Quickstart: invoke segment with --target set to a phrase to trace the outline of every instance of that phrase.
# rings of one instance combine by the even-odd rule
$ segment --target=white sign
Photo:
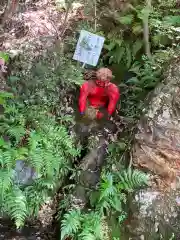
[[[105,38],[94,34],[84,30],[81,30],[80,36],[77,44],[76,49],[74,54],[73,59],[88,65],[96,66],[98,62],[99,58],[104,42]]]

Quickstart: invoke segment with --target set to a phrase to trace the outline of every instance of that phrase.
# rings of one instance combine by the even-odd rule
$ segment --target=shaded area
[[[22,230],[17,231],[13,223],[8,219],[1,219],[0,217],[0,239],[13,240],[36,240],[34,239],[41,240],[48,240],[52,239],[56,240],[57,238],[52,226],[48,226],[50,227],[46,229],[42,227],[40,222],[38,221],[33,220],[33,223],[27,222],[29,223],[26,223]]]

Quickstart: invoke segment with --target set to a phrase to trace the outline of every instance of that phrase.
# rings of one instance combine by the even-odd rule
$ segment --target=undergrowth
[[[92,32],[97,33],[105,37],[105,43],[99,66],[106,66],[111,67],[116,66],[120,71],[119,82],[117,75],[115,80],[121,90],[121,114],[132,122],[136,123],[145,107],[145,100],[149,92],[155,88],[162,79],[163,75],[163,70],[170,59],[176,55],[176,49],[179,48],[179,35],[180,19],[176,1],[172,1],[166,6],[167,2],[160,0],[158,4],[153,1],[151,6],[145,4],[144,1],[139,1],[134,4],[129,4],[122,9],[118,8],[112,9],[109,3],[112,2],[97,1],[97,5],[98,11],[102,13],[97,15],[97,20],[95,28],[93,20],[91,25],[83,23],[83,28]],[[85,212],[78,209],[68,209],[69,204],[65,203],[67,213],[63,217],[61,224],[61,239],[68,237],[75,239],[108,239],[105,235],[106,231],[103,225],[113,214],[119,224],[127,217],[122,204],[126,204],[126,197],[128,192],[147,184],[148,176],[141,172],[131,169],[131,162],[127,170],[122,164],[122,159],[124,159],[127,152],[131,151],[131,146],[133,137],[134,125],[132,129],[127,131],[129,134],[118,142],[111,144],[111,151],[109,151],[108,160],[109,164],[104,169],[98,189],[90,195],[90,209]],[[122,78],[125,72],[129,72],[134,76],[127,79]],[[92,8],[90,14],[94,13],[94,5],[88,3]],[[95,221],[96,217],[98,220],[95,226],[91,218]],[[60,215],[62,218],[62,212],[60,209]]]
[[[0,117],[0,162],[1,166],[0,173],[0,188],[1,192],[0,201],[1,212],[8,215],[15,220],[16,227],[19,228],[23,226],[25,219],[31,216],[37,216],[41,206],[46,200],[48,196],[52,196],[55,192],[61,186],[69,171],[73,171],[73,162],[80,154],[80,147],[75,145],[74,139],[69,134],[63,120],[66,109],[63,101],[71,91],[75,91],[83,81],[82,70],[78,64],[74,64],[72,60],[72,49],[68,49],[68,56],[55,52],[47,52],[30,66],[26,66],[27,56],[21,56],[21,60],[14,61],[12,74],[8,79],[8,84],[11,88],[13,94],[5,92],[0,92],[0,103],[3,107]],[[121,115],[135,120],[139,119],[145,104],[144,100],[149,92],[154,89],[161,80],[164,66],[175,53],[176,49],[179,45],[179,35],[180,19],[179,11],[176,7],[176,0],[167,2],[162,0],[158,4],[152,1],[152,6],[147,6],[141,1],[135,4],[130,4],[122,9],[120,8],[112,9],[107,1],[96,1],[96,9],[94,3],[86,1],[89,14],[94,16],[91,22],[84,20],[80,27],[104,36],[106,39],[99,66],[105,65],[109,67],[116,65],[119,70],[124,66],[125,71],[132,72],[133,78],[125,79],[120,75],[120,81],[116,81],[121,90]],[[109,164],[103,171],[100,182],[96,190],[90,193],[89,209],[85,211],[78,209],[69,209],[69,196],[60,202],[59,217],[61,221],[61,239],[68,237],[85,240],[106,239],[107,235],[106,223],[108,218],[114,216],[120,225],[126,216],[124,209],[128,193],[147,184],[149,176],[137,170],[127,169],[118,167],[125,153],[130,150],[132,141],[129,136],[110,146],[108,158]],[[30,176],[24,183],[15,170],[19,161],[31,172]],[[69,38],[68,43],[75,43],[77,39]],[[148,37],[144,32],[145,26],[149,31]]]
[[[57,90],[54,85],[52,89],[53,82],[57,86],[57,78],[48,85],[48,81],[40,81],[36,82],[37,78],[21,87],[23,76],[21,75],[16,77],[12,76],[9,80],[13,90],[14,94],[5,92],[0,92],[0,98],[2,110],[0,120],[0,131],[1,135],[0,142],[0,157],[1,171],[0,175],[1,191],[1,198],[0,202],[1,212],[6,215],[7,214],[14,220],[17,228],[22,227],[26,219],[32,216],[37,216],[40,208],[45,201],[57,191],[72,168],[73,161],[79,156],[80,150],[75,144],[73,138],[69,134],[65,126],[59,123],[60,117],[57,118],[52,112],[57,101],[55,98],[58,96]],[[48,79],[52,79],[53,71],[51,73]],[[44,80],[44,76],[39,77],[39,80]],[[44,73],[46,77],[49,73]],[[24,176],[19,172],[24,172]],[[29,76],[34,77],[31,73]],[[77,71],[74,67],[75,73]],[[40,86],[41,91],[38,90]],[[54,101],[51,100],[53,96]]]
[[[136,189],[148,185],[149,176],[137,170],[133,171],[130,167],[128,170],[113,172],[103,172],[99,186],[96,191],[90,191],[90,204],[91,210],[84,212],[78,208],[74,209],[71,209],[66,213],[64,215],[61,222],[61,239],[66,239],[67,237],[71,237],[74,239],[97,239],[101,240],[105,239],[109,239],[110,231],[107,227],[105,230],[106,221],[114,216],[117,221],[117,224],[121,224],[128,214],[122,209],[124,209],[123,205],[126,204],[126,193],[131,192]],[[60,210],[62,209],[62,206],[66,206],[66,210],[68,210],[69,205],[64,199],[64,204],[60,203]],[[61,210],[59,218],[63,217],[61,216]]]

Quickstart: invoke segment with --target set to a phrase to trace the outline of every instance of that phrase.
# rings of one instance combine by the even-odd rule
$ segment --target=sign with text
[[[105,38],[89,32],[84,30],[81,30],[80,36],[77,44],[76,49],[74,54],[73,59],[88,65],[96,66],[98,62],[99,58],[104,42]]]

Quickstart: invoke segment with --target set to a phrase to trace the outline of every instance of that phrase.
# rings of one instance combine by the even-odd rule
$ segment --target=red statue
[[[96,117],[97,119],[101,119],[104,115],[100,110],[101,108],[106,109],[109,117],[112,115],[116,108],[116,105],[120,97],[120,93],[118,87],[114,84],[110,82],[112,79],[112,72],[110,69],[106,68],[100,68],[96,73],[96,79],[87,81],[82,85],[80,90],[79,105],[79,110],[81,115],[84,115],[87,107],[90,106],[98,110],[97,111]]]

